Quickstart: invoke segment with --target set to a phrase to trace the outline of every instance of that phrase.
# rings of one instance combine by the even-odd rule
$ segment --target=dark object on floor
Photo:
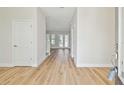
[[[110,80],[114,80],[117,74],[118,70],[116,66],[115,66],[111,68],[109,73],[108,76],[109,81]]]

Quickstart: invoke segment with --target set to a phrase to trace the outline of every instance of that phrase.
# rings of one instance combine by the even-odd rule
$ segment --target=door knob
[[[14,45],[14,47],[19,47],[16,45]]]

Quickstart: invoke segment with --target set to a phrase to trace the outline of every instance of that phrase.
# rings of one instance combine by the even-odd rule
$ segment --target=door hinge
[[[32,44],[32,41],[30,41],[30,44]]]
[[[32,28],[32,25],[29,26]]]

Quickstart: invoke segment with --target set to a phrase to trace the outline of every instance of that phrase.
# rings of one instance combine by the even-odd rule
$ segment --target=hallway
[[[112,82],[108,80],[107,81],[107,76],[109,69],[107,68],[76,68],[70,56],[69,57],[69,53],[68,49],[60,49],[58,50],[54,50],[52,51],[50,56],[45,60],[43,64],[41,64],[38,68],[28,67],[22,67],[4,68],[0,68],[0,84],[27,84],[59,84],[57,85],[66,84],[101,84],[114,84],[113,80]]]

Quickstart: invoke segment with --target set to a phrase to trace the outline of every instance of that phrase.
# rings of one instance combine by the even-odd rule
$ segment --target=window
[[[55,45],[55,34],[51,34],[51,45]]]
[[[69,34],[50,34],[50,44],[51,46],[49,47],[54,48],[68,48],[69,46]]]
[[[47,44],[46,42],[47,48],[47,54],[46,52],[47,56],[50,52],[50,36],[51,35],[47,34]]]
[[[59,35],[59,47],[63,47],[63,43],[64,39],[63,41],[63,35]]]
[[[69,47],[69,35],[65,35],[65,47]]]

